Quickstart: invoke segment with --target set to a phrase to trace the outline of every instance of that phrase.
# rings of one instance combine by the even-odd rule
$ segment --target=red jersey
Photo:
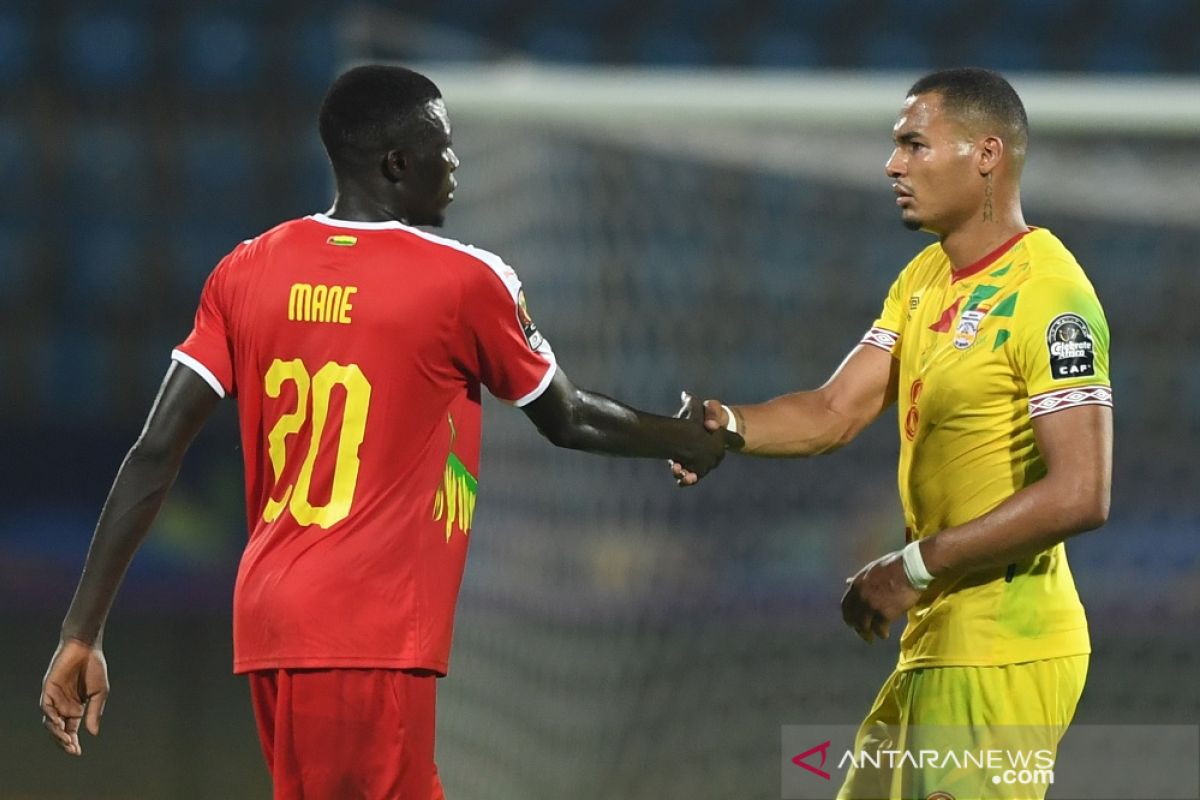
[[[205,284],[192,332],[172,357],[197,373],[221,395],[237,395],[245,469],[249,540],[240,565],[234,596],[235,672],[269,668],[339,667],[447,669],[455,605],[463,571],[476,494],[481,432],[480,385],[518,407],[539,398],[556,370],[552,350],[528,317],[517,274],[494,254],[393,222],[366,223],[337,220],[319,214],[285,223],[238,247],[220,262]]]

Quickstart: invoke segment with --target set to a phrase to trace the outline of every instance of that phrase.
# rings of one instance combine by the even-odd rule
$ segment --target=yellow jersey
[[[1095,291],[1073,256],[1048,230],[1038,228],[1019,235],[956,275],[939,243],[929,246],[908,264],[893,283],[880,316],[862,342],[887,350],[899,361],[898,408],[900,435],[899,488],[909,537],[918,539],[977,519],[1047,473],[1031,428],[1033,417],[1084,404],[1111,406],[1108,327]],[[1027,560],[996,569],[936,580],[909,613],[898,668],[999,665],[1090,653],[1086,621],[1061,543]]]

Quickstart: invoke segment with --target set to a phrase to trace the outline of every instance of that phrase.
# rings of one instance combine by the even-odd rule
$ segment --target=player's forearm
[[[1100,527],[1107,519],[1109,498],[1107,487],[1090,486],[1084,481],[1056,481],[1046,478],[1019,491],[991,512],[968,523],[942,531],[921,541],[921,555],[929,572],[936,577],[965,574],[984,569],[996,568],[1029,559],[1074,535]]]
[[[150,449],[138,444],[130,450],[119,470],[99,519],[78,588],[62,627],[62,637],[77,639],[89,644],[97,644],[113,601],[134,554],[146,536],[179,470],[182,454]]]
[[[839,413],[830,407],[822,392],[818,390],[788,394],[760,404],[730,406],[739,421],[739,430],[746,442],[739,452],[764,457],[800,457],[828,453],[848,443],[862,428],[851,417]]]
[[[584,390],[577,390],[568,422],[556,443],[564,447],[596,453],[632,457],[671,459],[687,464],[695,455],[711,448],[707,440],[712,436],[695,422],[642,412],[605,396]]]

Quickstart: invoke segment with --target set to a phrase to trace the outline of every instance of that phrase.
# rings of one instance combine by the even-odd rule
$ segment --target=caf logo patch
[[[927,796],[926,800],[955,800],[954,796],[948,792],[938,790]]]
[[[517,301],[517,316],[524,335],[531,349],[538,350],[544,340],[542,335],[534,323],[528,310],[523,289],[519,291]]]
[[[1056,317],[1050,324],[1047,330],[1047,338],[1051,375],[1053,379],[1065,379],[1094,375],[1094,349],[1090,330],[1087,324],[1080,316],[1073,314],[1063,314]]]

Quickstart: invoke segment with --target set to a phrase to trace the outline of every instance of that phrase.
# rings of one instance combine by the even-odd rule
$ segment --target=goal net
[[[449,679],[441,687],[438,758],[449,796],[459,799],[778,798],[781,725],[858,722],[896,658],[894,641],[867,647],[842,624],[838,606],[845,576],[904,541],[895,487],[897,423],[891,410],[847,449],[820,460],[763,462],[734,456],[696,489],[678,490],[663,465],[560,452],[541,439],[520,412],[488,402],[479,500]],[[417,65],[443,88],[453,124],[460,186],[445,234],[499,253],[523,278],[530,311],[573,382],[651,411],[674,412],[680,388],[735,403],[821,384],[870,325],[896,272],[930,239],[901,227],[883,170],[896,111],[914,75],[784,74],[558,69],[507,61],[489,66]],[[1195,83],[1088,81],[1017,76],[1033,126],[1025,186],[1027,220],[1059,234],[1088,270],[1111,319],[1118,431],[1113,517],[1106,529],[1068,544],[1097,652],[1078,719],[1110,722],[1194,720],[1200,710],[1194,679],[1200,655],[1193,631],[1198,599],[1200,503],[1191,455],[1200,447],[1200,321],[1194,242],[1200,231],[1200,107]],[[404,48],[388,50],[386,25],[358,31],[356,57],[406,57]]]

